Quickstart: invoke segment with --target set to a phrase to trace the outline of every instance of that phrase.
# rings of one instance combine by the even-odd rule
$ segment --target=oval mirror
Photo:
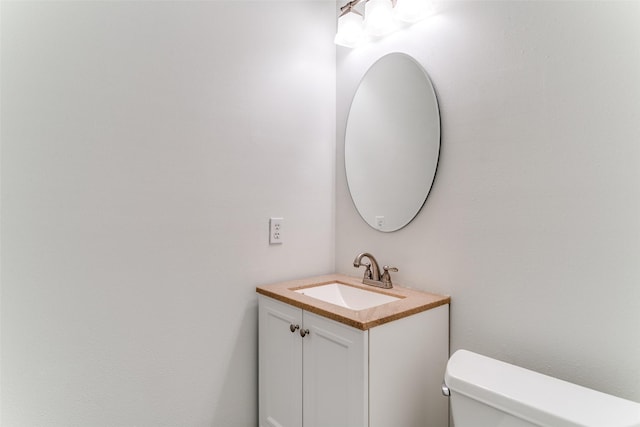
[[[356,92],[348,115],[345,138],[345,163],[347,182],[354,203],[361,217],[372,227],[383,232],[395,231],[407,225],[419,212],[426,200],[434,180],[440,149],[440,118],[436,94],[426,71],[410,56],[400,53],[392,53],[381,58],[371,66],[364,76]]]

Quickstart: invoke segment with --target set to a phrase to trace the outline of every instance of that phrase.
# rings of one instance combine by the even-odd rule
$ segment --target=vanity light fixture
[[[425,0],[352,0],[340,8],[341,12],[338,19],[338,30],[334,40],[337,45],[354,48],[368,41],[381,38],[396,31],[404,26],[410,25],[428,16],[430,11],[429,1]],[[364,15],[355,8],[360,4],[364,4]]]
[[[397,25],[394,19],[393,12],[393,5],[392,0],[367,0],[365,6],[365,10],[364,29],[367,34],[373,37],[383,37],[395,31]]]
[[[433,13],[433,6],[428,0],[398,0],[394,10],[394,15],[395,19],[404,23],[411,24],[426,18]]]
[[[334,40],[335,44],[352,48],[357,46],[364,42],[366,38],[364,31],[364,18],[362,14],[353,8],[360,0],[355,0],[341,8],[342,12],[338,19],[338,30]]]

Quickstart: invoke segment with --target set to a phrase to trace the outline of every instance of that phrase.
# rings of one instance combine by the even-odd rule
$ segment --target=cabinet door
[[[303,427],[366,427],[368,423],[368,332],[359,330],[305,311],[303,315],[303,328],[310,331],[303,339],[303,423]]]
[[[302,327],[302,310],[300,309],[260,295],[259,301],[259,427],[302,427],[302,340],[298,329],[291,331],[290,325]]]

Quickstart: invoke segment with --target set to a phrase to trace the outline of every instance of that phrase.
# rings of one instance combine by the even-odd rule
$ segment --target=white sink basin
[[[399,300],[401,298],[353,287],[336,282],[297,290],[295,292],[326,302],[354,310],[361,310],[381,305]]]

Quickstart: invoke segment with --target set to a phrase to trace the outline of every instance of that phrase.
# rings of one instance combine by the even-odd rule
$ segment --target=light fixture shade
[[[365,14],[364,27],[367,34],[376,37],[381,37],[394,31],[397,27],[393,17],[393,6],[391,0],[369,0],[365,6]]]
[[[396,6],[394,8],[394,17],[399,21],[407,23],[414,23],[432,14],[432,3],[426,0],[397,0]]]
[[[366,37],[363,26],[363,16],[355,10],[349,10],[338,18],[338,29],[334,40],[335,44],[351,48],[356,47],[363,42],[366,41]]]

